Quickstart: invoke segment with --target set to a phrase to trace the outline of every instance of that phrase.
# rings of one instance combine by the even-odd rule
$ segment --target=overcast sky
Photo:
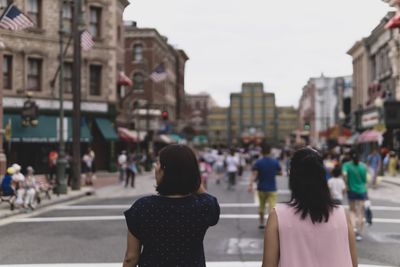
[[[170,43],[184,50],[190,58],[186,69],[185,88],[188,93],[209,92],[219,105],[229,105],[229,93],[240,91],[242,82],[263,82],[266,91],[275,92],[278,105],[297,105],[302,89],[309,77],[320,76],[322,72],[326,76],[352,75],[351,58],[345,53],[356,41],[368,35],[391,8],[380,0],[209,0],[131,0],[131,5],[125,10],[124,19],[137,21],[139,27],[154,27],[163,35],[168,37]]]

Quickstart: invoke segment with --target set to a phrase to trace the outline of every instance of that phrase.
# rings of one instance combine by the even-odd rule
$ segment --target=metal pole
[[[73,176],[72,183],[72,190],[80,190],[81,186],[81,151],[80,147],[81,143],[80,141],[81,105],[80,107],[81,101],[81,31],[80,26],[82,22],[82,0],[74,0],[74,11],[73,18],[74,16],[73,27],[74,40],[73,67],[73,136],[72,140],[73,144],[72,155],[73,153],[72,168],[72,172]]]
[[[64,35],[63,20],[62,16],[63,14],[63,4],[64,0],[60,0],[59,25],[60,26],[59,33],[60,38],[59,39],[60,52],[59,59],[59,97],[60,105],[59,128],[59,154],[57,162],[57,185],[56,192],[59,194],[67,194],[67,185],[65,177],[66,164],[67,164],[65,157],[64,129],[64,104],[63,106],[64,84],[63,82],[64,78],[64,62],[63,39]]]

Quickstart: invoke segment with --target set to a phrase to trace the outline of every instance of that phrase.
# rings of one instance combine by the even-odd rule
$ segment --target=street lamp
[[[65,177],[65,174],[67,162],[65,158],[65,153],[64,130],[64,107],[63,103],[64,99],[63,100],[64,92],[63,88],[64,72],[63,74],[64,68],[64,62],[63,39],[64,35],[63,20],[62,18],[63,14],[63,6],[64,0],[60,0],[59,3],[60,7],[59,16],[60,16],[59,21],[59,46],[60,50],[59,61],[60,66],[59,77],[59,100],[60,104],[59,125],[59,153],[57,161],[57,185],[56,190],[57,194],[67,194],[67,185]]]

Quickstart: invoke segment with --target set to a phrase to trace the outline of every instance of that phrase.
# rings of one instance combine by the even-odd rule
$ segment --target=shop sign
[[[380,114],[379,110],[374,110],[367,113],[362,114],[361,121],[361,125],[363,129],[373,127],[380,123]]]

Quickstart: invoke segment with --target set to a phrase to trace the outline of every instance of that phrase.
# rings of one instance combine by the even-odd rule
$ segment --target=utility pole
[[[63,46],[64,36],[63,17],[62,19],[63,13],[63,6],[64,0],[59,0],[60,7],[59,16],[60,16],[59,21],[59,46],[60,50],[59,61],[60,66],[59,69],[59,98],[60,104],[59,127],[59,155],[57,161],[57,185],[56,192],[59,194],[67,194],[67,185],[65,177],[66,164],[67,164],[65,157],[64,127],[64,104],[63,106],[64,98],[64,82],[64,72],[63,74],[64,66],[64,55]]]
[[[82,17],[82,0],[74,0],[73,27],[74,42],[73,65],[73,84],[72,82],[73,90],[73,112],[72,116],[73,126],[73,131],[72,168],[73,179],[72,180],[72,190],[80,190],[81,186],[81,153],[80,148],[81,142],[80,138],[81,110],[81,27],[79,27],[83,24]]]

